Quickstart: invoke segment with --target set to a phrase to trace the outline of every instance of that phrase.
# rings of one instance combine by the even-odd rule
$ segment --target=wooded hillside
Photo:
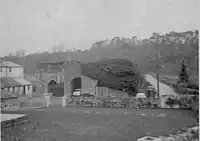
[[[40,60],[66,60],[70,58],[72,60],[77,60],[83,62],[94,62],[99,60],[103,58],[117,58],[121,59],[125,58],[137,64],[141,72],[145,73],[150,72],[155,72],[156,68],[156,53],[158,49],[159,55],[160,73],[178,75],[180,68],[180,62],[184,58],[189,74],[193,75],[197,75],[198,69],[198,55],[199,33],[196,29],[195,31],[188,31],[179,33],[177,32],[171,32],[161,35],[157,33],[153,33],[152,37],[144,39],[140,39],[135,36],[132,39],[116,37],[111,40],[105,40],[94,43],[90,49],[81,51],[82,50],[67,51],[55,50],[51,53],[47,52],[39,53],[35,53],[27,55],[23,53],[17,53],[14,55],[7,56],[0,59],[10,60],[16,63],[23,65],[25,69],[25,73],[35,73],[37,69]]]

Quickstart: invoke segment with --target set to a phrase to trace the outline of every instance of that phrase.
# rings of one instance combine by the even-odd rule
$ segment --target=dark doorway
[[[63,97],[64,95],[64,84],[63,83],[59,84],[57,84],[55,80],[51,80],[48,85],[48,93],[52,93],[54,97]]]
[[[81,84],[82,86],[81,81],[81,77],[75,77],[75,78],[71,80],[71,93],[72,93],[77,89],[81,89]]]

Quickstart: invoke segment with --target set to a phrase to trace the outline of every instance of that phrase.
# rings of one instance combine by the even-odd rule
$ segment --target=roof
[[[3,77],[1,78],[2,86],[0,87],[5,88],[16,86],[26,85],[30,85],[31,83],[23,78],[15,78],[7,77]]]
[[[2,84],[2,88],[6,88],[16,86],[20,86],[21,84],[12,78],[8,77],[2,77],[1,80]]]
[[[42,64],[64,64],[65,62],[66,61],[62,61],[52,60],[44,60],[39,62]]]
[[[2,62],[2,66],[11,67],[22,67],[22,65],[17,64],[11,61],[2,61],[1,64]]]
[[[30,85],[31,83],[25,79],[23,78],[13,78],[13,79],[22,85]]]
[[[69,61],[65,61],[61,67],[63,68],[67,65],[72,64],[76,64],[74,63],[79,64],[81,65],[82,63],[79,61],[75,60],[67,60]]]

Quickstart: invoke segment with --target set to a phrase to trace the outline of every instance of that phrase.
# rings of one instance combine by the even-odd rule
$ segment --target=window
[[[11,67],[9,67],[9,72],[11,72]]]
[[[30,85],[28,85],[28,90],[30,90]]]

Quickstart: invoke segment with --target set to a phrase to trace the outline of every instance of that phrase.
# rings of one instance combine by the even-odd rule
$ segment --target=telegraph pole
[[[160,90],[159,89],[159,44],[162,43],[162,39],[160,37],[159,39],[159,34],[155,33],[153,33],[153,38],[155,42],[154,41],[154,45],[156,48],[156,71],[157,85],[157,95],[159,99]]]
[[[159,89],[159,54],[158,47],[157,45],[156,54],[156,70],[157,84],[157,96],[159,97],[160,90]]]
[[[2,93],[1,94],[2,91],[2,79],[0,74],[0,95],[2,98],[2,94],[1,96]],[[0,59],[0,72],[3,72],[2,67],[2,61]]]

